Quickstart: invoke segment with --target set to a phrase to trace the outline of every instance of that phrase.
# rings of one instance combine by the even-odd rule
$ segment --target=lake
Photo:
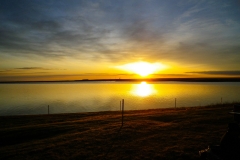
[[[0,84],[0,115],[17,115],[40,114],[48,114],[48,105],[50,114],[61,113],[92,112],[101,111],[113,111],[120,110],[120,101],[124,98],[125,104],[125,110],[137,110],[163,108],[174,108],[176,99],[176,107],[187,107],[202,106],[211,104],[240,101],[240,82],[154,82],[150,83],[146,82],[54,82],[50,83],[29,83],[7,84]]]

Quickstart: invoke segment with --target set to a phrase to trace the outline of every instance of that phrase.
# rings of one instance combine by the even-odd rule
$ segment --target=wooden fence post
[[[124,99],[122,99],[122,125],[123,127],[124,115]]]
[[[175,99],[175,109],[176,107],[176,97]]]

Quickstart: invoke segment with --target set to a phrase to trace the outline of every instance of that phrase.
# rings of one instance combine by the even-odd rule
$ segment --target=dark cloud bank
[[[214,75],[219,75],[234,76],[240,76],[240,71],[202,71],[200,72],[185,72],[188,73],[199,74]]]
[[[234,1],[189,1],[187,4],[186,1],[157,1],[153,0],[149,1],[101,1],[97,2],[93,1],[46,1],[24,0],[22,1],[10,0],[0,2],[0,8],[1,12],[0,19],[0,54],[8,54],[16,56],[36,55],[48,58],[52,58],[73,57],[82,59],[115,61],[127,58],[132,58],[143,57],[158,60],[171,60],[192,63],[196,62],[219,65],[224,62],[233,63],[240,60],[240,22],[240,12]]]

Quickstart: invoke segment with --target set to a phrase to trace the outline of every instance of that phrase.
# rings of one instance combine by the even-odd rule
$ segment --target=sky
[[[138,62],[147,62],[151,64],[160,64],[166,66],[147,76],[152,78],[173,77],[240,77],[240,0],[205,0],[20,0],[1,0],[0,6],[0,81],[31,81],[54,80],[98,79],[107,78],[134,78],[141,77],[131,70],[121,69],[126,65]]]

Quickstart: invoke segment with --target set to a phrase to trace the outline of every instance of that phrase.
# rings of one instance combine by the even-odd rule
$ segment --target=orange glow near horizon
[[[145,77],[158,71],[167,68],[166,65],[164,65],[160,63],[152,63],[140,61],[140,62],[129,63],[121,66],[117,66],[117,68],[131,72],[135,73],[143,77]]]

